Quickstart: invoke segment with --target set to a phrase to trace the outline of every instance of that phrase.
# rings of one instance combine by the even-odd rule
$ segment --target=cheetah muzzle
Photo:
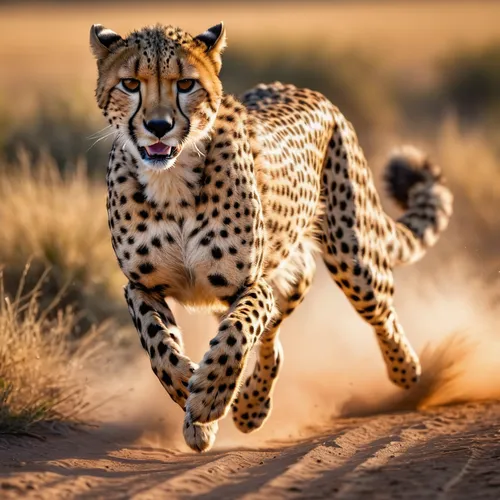
[[[222,23],[194,37],[176,27],[159,25],[136,31],[124,38],[99,24],[92,27],[89,40],[98,66],[96,101],[116,134],[109,161],[107,207],[112,244],[120,266],[128,281],[124,294],[141,343],[150,358],[152,370],[172,399],[185,411],[184,436],[188,445],[197,452],[209,449],[214,444],[219,420],[231,410],[237,428],[248,433],[261,427],[272,410],[272,392],[284,359],[279,334],[281,323],[301,303],[311,285],[315,269],[314,253],[320,250],[329,273],[363,320],[373,327],[390,380],[404,389],[417,383],[421,372],[419,361],[405,335],[394,307],[393,267],[418,260],[446,228],[452,212],[452,197],[440,169],[418,150],[408,147],[394,151],[386,171],[387,190],[405,212],[397,221],[385,214],[354,129],[337,108],[320,93],[277,82],[252,88],[239,99],[223,92],[219,76],[226,37]],[[182,335],[166,299],[187,305],[210,307],[220,323],[200,364],[192,362],[184,351]],[[251,350],[257,349],[257,361],[249,376],[244,374]]]
[[[180,152],[180,148],[166,145],[161,142],[156,143],[149,146],[139,147],[138,149],[142,159],[154,162],[164,163],[169,160],[176,158]]]

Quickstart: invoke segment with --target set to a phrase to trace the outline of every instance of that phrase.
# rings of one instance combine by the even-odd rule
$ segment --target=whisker
[[[195,141],[194,146],[195,150],[197,151],[199,156],[201,157],[205,157],[205,154],[200,151],[196,142]]]
[[[94,139],[100,136],[102,136],[100,135],[112,126],[110,124],[102,129],[94,133],[87,137],[87,139]]]
[[[131,140],[132,139],[128,138],[123,145],[121,149],[123,150],[121,151],[125,150],[125,149],[127,145]]]
[[[92,145],[88,148],[86,152],[90,151],[96,144],[105,139],[109,137],[115,133],[114,129],[113,131],[101,137],[94,141]]]

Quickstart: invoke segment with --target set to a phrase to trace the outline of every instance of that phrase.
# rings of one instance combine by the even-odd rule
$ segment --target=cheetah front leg
[[[141,344],[149,355],[153,371],[172,399],[185,411],[188,395],[188,382],[198,366],[185,355],[180,331],[176,324],[171,310],[163,300],[159,300],[129,283],[125,289],[125,297],[127,301],[130,313],[140,337]],[[193,425],[184,430],[185,440],[190,447],[198,451],[203,451],[211,447],[214,443],[218,427],[217,422],[207,425]]]
[[[263,333],[274,313],[275,302],[272,287],[263,280],[260,280],[248,288],[238,297],[229,310],[223,317],[216,337],[210,341],[210,349],[205,355],[198,368],[190,379],[189,386],[190,394],[186,403],[185,433],[192,424],[201,424],[213,422],[225,416],[240,384],[241,378],[250,350]]]

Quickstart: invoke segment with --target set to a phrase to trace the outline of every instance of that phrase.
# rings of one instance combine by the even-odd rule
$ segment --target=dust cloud
[[[328,428],[334,419],[413,409],[424,409],[430,406],[500,398],[500,337],[498,333],[499,320],[491,303],[489,290],[477,272],[477,267],[458,257],[452,263],[431,265],[433,272],[423,271],[420,264],[396,270],[396,305],[401,323],[421,359],[423,370],[421,382],[411,391],[402,391],[390,383],[372,330],[358,316],[318,261],[318,271],[313,288],[302,305],[284,325],[281,334],[285,355],[285,361],[275,389],[272,415],[262,429],[250,435],[240,434],[233,426],[230,413],[221,423],[215,449],[231,448],[265,447],[277,442],[301,439]],[[133,433],[142,445],[161,446],[186,452],[182,436],[183,412],[171,401],[150,370],[149,361],[137,343],[137,356],[130,362],[119,365],[105,383],[99,382],[99,394],[109,401],[101,407],[96,418],[108,425]],[[191,315],[176,306],[176,315],[183,330],[187,352],[195,360],[201,359],[210,339],[215,335],[216,321],[208,315]],[[248,372],[253,368],[253,358],[249,363]]]

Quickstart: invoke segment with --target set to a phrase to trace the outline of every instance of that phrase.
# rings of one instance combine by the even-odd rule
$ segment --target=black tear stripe
[[[180,105],[179,98],[179,92],[177,91],[176,99],[176,103],[180,113],[186,120],[188,125],[187,127],[187,131],[186,136],[188,136],[189,135],[191,126],[189,118],[186,116],[182,109]]]
[[[161,103],[161,81],[162,83],[161,74],[161,61],[160,52],[159,50],[156,54],[156,63],[157,83],[158,99],[158,103]]]
[[[132,141],[138,150],[137,139],[135,132],[135,127],[134,129],[133,121],[140,109],[142,105],[142,94],[140,88],[139,90],[139,102],[137,108],[129,120],[128,125],[129,133],[131,137]]]
[[[190,132],[191,128],[190,120],[183,111],[180,105],[179,96],[179,92],[176,88],[176,103],[180,113],[186,120],[188,124],[186,136],[188,136]],[[181,60],[177,60],[179,68],[179,72],[181,76],[183,72],[183,67],[182,62]]]

